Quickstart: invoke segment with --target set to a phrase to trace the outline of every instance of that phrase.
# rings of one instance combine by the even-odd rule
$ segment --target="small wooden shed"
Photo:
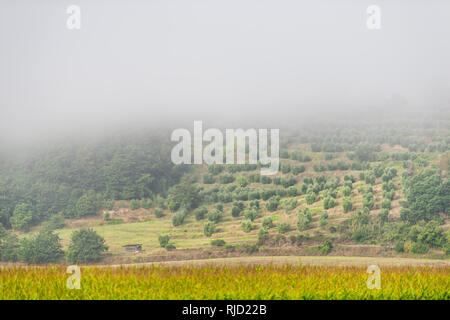
[[[123,246],[126,252],[136,253],[141,252],[142,252],[142,244],[128,244]]]

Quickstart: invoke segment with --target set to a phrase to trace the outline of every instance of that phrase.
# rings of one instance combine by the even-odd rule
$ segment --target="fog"
[[[179,123],[203,120],[205,124],[231,126],[247,121],[264,123],[265,127],[300,123],[310,118],[330,118],[383,110],[387,113],[415,109],[426,111],[450,109],[450,3],[446,1],[432,1],[240,0],[201,0],[101,1],[1,0],[0,8],[0,144],[33,141],[37,138],[84,136],[119,128],[175,126]],[[368,30],[366,7],[376,3],[381,9],[381,30]],[[74,4],[81,8],[81,30],[67,29],[67,7]]]

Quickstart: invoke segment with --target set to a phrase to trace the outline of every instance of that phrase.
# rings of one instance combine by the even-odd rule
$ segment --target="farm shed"
[[[130,244],[128,245],[124,245],[123,248],[124,248],[126,252],[130,252],[135,253],[142,252],[142,244]]]

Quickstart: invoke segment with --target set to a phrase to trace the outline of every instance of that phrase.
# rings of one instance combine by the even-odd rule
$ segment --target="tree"
[[[252,221],[250,220],[244,220],[241,224],[242,230],[247,233],[251,231],[252,231],[253,227]]]
[[[236,182],[242,187],[246,187],[248,185],[249,181],[248,177],[243,175],[239,175],[238,177],[237,175]]]
[[[105,240],[92,229],[81,229],[73,232],[71,238],[71,242],[69,245],[67,252],[67,259],[71,264],[84,263],[94,262],[99,261],[102,257],[102,253],[106,252],[108,248],[105,244]]]
[[[18,237],[15,235],[6,231],[0,223],[0,261],[11,262],[17,262],[19,255],[19,250],[20,246]]]
[[[200,220],[204,219],[206,215],[208,212],[206,208],[204,207],[200,207],[202,208],[197,208],[194,212],[194,213],[196,220]]]
[[[278,232],[281,234],[283,234],[290,231],[291,230],[291,226],[290,224],[286,222],[283,222],[278,225]]]
[[[64,255],[60,241],[59,236],[51,231],[45,230],[41,230],[37,235],[22,241],[20,250],[20,254],[22,258],[26,263],[31,264],[53,263],[59,261]]]
[[[263,228],[265,229],[269,229],[273,227],[274,227],[273,219],[271,217],[267,217],[263,219],[262,224]]]
[[[323,201],[323,206],[325,210],[326,208],[326,210],[331,208],[334,207],[335,203],[333,198],[331,197],[325,197]]]
[[[252,222],[258,217],[259,213],[260,212],[256,209],[254,208],[250,208],[246,210],[244,215],[246,219],[252,221]]]
[[[185,208],[189,210],[194,209],[199,205],[201,200],[198,187],[192,184],[187,181],[183,181],[183,182],[179,184],[172,187],[169,191],[168,201],[169,205],[169,209],[172,211],[176,211],[180,208]]]
[[[346,213],[352,210],[353,205],[352,201],[349,197],[346,197],[342,198],[342,206],[344,210],[344,213]]]
[[[13,229],[17,230],[21,230],[28,231],[32,223],[33,217],[33,208],[30,204],[22,203],[16,206],[14,210],[13,215],[10,219],[10,222]]]
[[[279,204],[280,198],[278,196],[274,196],[269,199],[269,200],[266,204],[266,208],[267,210],[272,212],[276,210],[277,210]]]
[[[440,212],[444,212],[445,208],[450,207],[450,202],[449,181],[443,182],[442,179],[437,170],[429,168],[422,171],[420,173],[405,180],[403,192],[406,198],[410,213],[408,220],[412,222],[418,221],[422,219],[426,220],[430,220]]]
[[[170,236],[168,235],[159,235],[158,240],[161,247],[164,248],[168,245],[170,238]]]
[[[326,255],[332,251],[333,247],[332,242],[330,240],[326,240],[323,245],[319,247],[321,254]]]
[[[215,232],[216,224],[214,222],[210,221],[204,225],[204,233],[207,237],[211,237],[214,232]]]
[[[76,211],[77,217],[81,217],[89,215],[95,215],[98,211],[100,209],[100,205],[98,204],[96,196],[94,192],[92,191],[91,191],[79,198],[76,204]]]
[[[209,212],[208,211],[207,218],[208,220],[216,223],[220,222],[223,216],[223,212],[217,209],[214,209]]]

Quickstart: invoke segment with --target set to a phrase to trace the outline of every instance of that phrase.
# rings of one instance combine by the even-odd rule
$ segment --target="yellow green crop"
[[[390,266],[381,268],[381,289],[368,289],[366,283],[368,276],[364,267],[314,266],[295,266],[291,265],[279,266],[268,265],[260,266],[190,266],[176,267],[150,266],[128,267],[81,267],[81,289],[67,289],[66,282],[70,274],[66,274],[66,268],[61,266],[43,267],[16,267],[0,269],[0,299],[443,299],[448,300],[450,296],[450,267],[400,267]]]

